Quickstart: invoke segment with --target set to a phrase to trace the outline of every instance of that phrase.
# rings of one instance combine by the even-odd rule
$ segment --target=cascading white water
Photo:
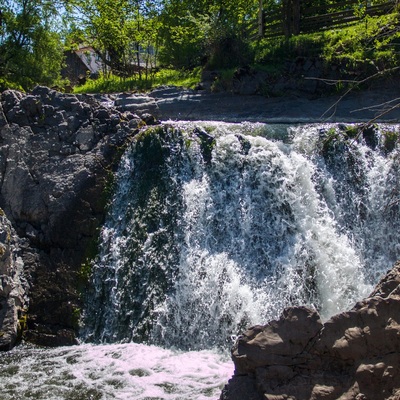
[[[378,144],[374,150],[361,140],[338,139],[339,126],[309,126],[289,129],[286,142],[260,135],[268,131],[257,125],[257,135],[249,135],[249,125],[210,124],[205,127],[168,126],[143,137],[124,156],[118,178],[118,186],[108,221],[103,231],[101,257],[94,267],[94,293],[89,303],[85,334],[89,339],[109,342],[139,340],[186,349],[222,346],[247,326],[277,317],[285,306],[303,304],[316,307],[324,319],[351,306],[356,300],[366,296],[379,275],[393,264],[399,254],[396,232],[400,219],[388,215],[394,211],[385,208],[387,194],[397,190],[396,151],[386,154]],[[152,163],[142,163],[143,155],[153,157]]]
[[[279,128],[258,124],[195,124],[177,123],[142,135],[126,152],[121,162],[109,215],[102,231],[100,256],[93,268],[93,289],[88,298],[83,338],[97,342],[143,341],[139,343],[85,344],[68,348],[46,349],[18,347],[7,353],[0,353],[0,398],[6,400],[18,399],[67,400],[93,399],[144,400],[216,399],[234,370],[227,352],[227,340],[250,324],[267,322],[288,305],[307,304],[318,308],[325,318],[349,306],[368,293],[372,285],[400,256],[398,233],[400,229],[400,151],[388,140],[398,134],[399,126],[383,126],[371,136],[365,134],[357,139],[346,138],[346,129],[338,125]]]

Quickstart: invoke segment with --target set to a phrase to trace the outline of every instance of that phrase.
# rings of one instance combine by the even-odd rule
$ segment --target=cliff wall
[[[112,176],[125,146],[145,122],[133,113],[116,111],[100,98],[62,94],[44,87],[36,87],[30,95],[14,91],[6,91],[1,94],[0,111],[0,206],[2,210],[0,218],[0,348],[9,349],[22,334],[31,342],[47,345],[75,344],[85,282],[85,262],[96,253],[96,242],[99,228],[104,218],[107,201],[107,191],[112,185]]]

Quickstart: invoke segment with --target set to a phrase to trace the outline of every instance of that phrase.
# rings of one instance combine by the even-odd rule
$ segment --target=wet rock
[[[379,283],[369,297],[357,303],[353,309],[335,316],[322,325],[318,315],[315,311],[302,307],[296,307],[285,310],[280,319],[263,326],[256,326],[247,331],[237,341],[232,351],[232,355],[235,366],[235,375],[224,390],[221,399],[228,400],[236,400],[247,398],[242,389],[249,390],[249,396],[254,396],[254,391],[263,399],[372,399],[376,400],[395,399],[400,389],[400,261]],[[241,391],[234,390],[240,380]]]
[[[204,129],[197,127],[196,127],[193,132],[200,140],[202,156],[203,158],[206,163],[210,163],[212,158],[212,150],[215,143],[215,138],[204,130]]]
[[[379,141],[377,133],[377,130],[373,125],[366,127],[362,130],[362,134],[364,139],[366,143],[370,148],[375,149],[377,146]]]
[[[141,118],[146,124],[147,125],[155,125],[160,124],[160,121],[157,120],[154,115],[148,113],[144,113]]]
[[[145,114],[155,114],[157,109],[157,105],[153,97],[141,95],[134,95],[134,94],[127,96],[123,94],[115,98],[115,105],[118,111],[125,112],[129,112],[137,114],[141,116]]]
[[[95,143],[95,135],[94,131],[93,126],[89,126],[84,128],[80,128],[77,132],[76,137],[76,143],[80,151],[88,151],[92,149]]]
[[[318,313],[305,307],[293,307],[285,310],[278,321],[273,321],[265,326],[257,326],[252,328],[237,340],[233,353],[235,361],[235,369],[238,374],[242,374],[246,373],[250,370],[255,370],[259,367],[279,365],[278,366],[295,365],[304,362],[302,354],[308,344],[322,328],[322,323]]]
[[[233,92],[237,94],[244,95],[249,95],[260,94],[262,91],[266,81],[268,78],[268,74],[265,72],[256,71],[249,67],[243,67],[236,70],[233,76],[232,84]]]
[[[23,96],[23,94],[22,93],[15,90],[5,90],[1,95],[1,100],[3,109],[5,113],[8,113],[13,107],[17,105]]]
[[[234,375],[232,378],[223,390],[221,395],[220,400],[238,399],[255,400],[263,400],[262,395],[256,390],[255,379],[247,376]]]
[[[364,122],[377,117],[376,106],[392,100],[398,97],[394,86],[366,91],[353,91],[343,97],[337,94],[320,96],[319,92],[322,84],[320,79],[313,79],[319,76],[317,72],[318,62],[307,71],[308,76],[303,70],[301,77],[280,76],[273,79],[267,74],[257,73],[254,78],[262,81],[256,94],[239,95],[228,91],[216,93],[168,86],[161,87],[149,93],[148,97],[153,98],[155,107],[152,111],[144,111],[139,107],[132,107],[129,111],[140,114],[148,112],[160,120],[199,120],[241,122],[245,121],[273,123],[288,123],[347,122],[351,123]],[[395,108],[391,111],[379,117],[378,121],[400,121],[400,108]],[[117,95],[117,98],[127,98],[131,95]],[[317,93],[312,89],[318,83]]]

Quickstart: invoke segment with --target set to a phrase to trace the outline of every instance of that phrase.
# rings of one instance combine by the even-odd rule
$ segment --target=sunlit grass
[[[274,67],[278,74],[287,59],[295,59],[299,57],[317,58],[323,61],[328,65],[333,64],[338,64],[350,69],[373,65],[380,69],[391,68],[398,65],[400,57],[399,55],[400,41],[399,13],[396,12],[388,15],[376,17],[368,17],[356,24],[347,27],[331,29],[319,32],[296,35],[289,38],[282,37],[274,38],[266,38],[260,41],[255,48],[257,63]]]
[[[136,74],[130,77],[123,78],[113,75],[102,76],[97,79],[88,79],[84,85],[75,87],[74,89],[74,93],[107,93],[131,91],[146,91],[162,85],[171,85],[188,88],[193,88],[201,81],[201,68],[199,67],[189,71],[166,69],[162,69],[153,74],[148,74],[147,78],[143,71],[141,78]]]

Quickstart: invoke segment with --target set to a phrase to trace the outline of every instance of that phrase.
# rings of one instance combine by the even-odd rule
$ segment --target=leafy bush
[[[208,69],[222,69],[231,68],[239,66],[244,66],[252,63],[254,58],[252,50],[248,42],[236,35],[226,35],[211,42],[208,51],[208,60],[206,65]]]

